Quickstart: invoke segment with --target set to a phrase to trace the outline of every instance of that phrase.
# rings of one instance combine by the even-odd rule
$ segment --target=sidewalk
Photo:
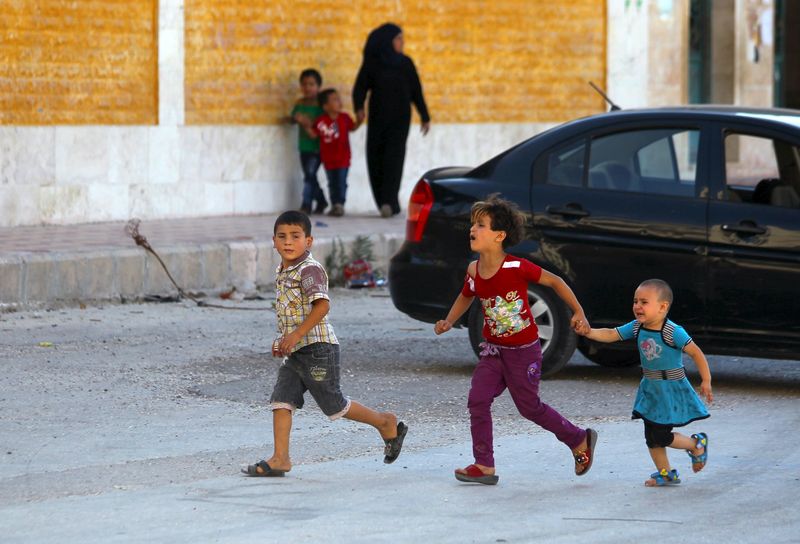
[[[103,300],[135,299],[147,295],[175,294],[175,289],[157,261],[125,233],[126,221],[58,226],[25,226],[0,229],[0,305],[18,306]],[[139,230],[163,259],[176,281],[186,290],[212,293],[235,287],[242,293],[273,284],[277,256],[272,247],[272,228],[277,214],[142,221]],[[399,247],[405,235],[405,214],[384,220],[375,214],[343,217],[311,216],[314,240],[314,257],[323,262],[337,238],[347,245],[360,235],[368,235],[374,244],[375,266],[385,269],[391,256]]]

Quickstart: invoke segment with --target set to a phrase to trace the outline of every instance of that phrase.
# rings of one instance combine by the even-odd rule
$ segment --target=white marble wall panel
[[[235,213],[234,198],[234,183],[204,183],[204,211],[203,215],[231,215]]]
[[[0,185],[0,227],[10,227],[18,225],[25,225],[36,224],[40,222],[39,201],[39,188],[34,186],[4,186]]]
[[[148,138],[149,132],[148,127],[138,126],[116,126],[107,128],[108,154],[108,171],[104,181],[113,184],[138,184],[148,182],[149,170],[149,162],[148,155],[149,151]]]
[[[0,188],[0,226],[46,223],[73,223],[127,219],[134,216],[146,219],[253,213],[268,213],[299,206],[302,183],[294,130],[283,127],[188,126],[130,126],[102,127],[90,126],[20,129],[16,127],[0,130],[0,144],[10,157],[3,157],[5,179]],[[421,136],[418,125],[411,126],[400,198],[404,207],[414,185],[425,170],[446,165],[476,166],[507,148],[548,127],[541,124],[504,124],[434,125],[426,138]],[[369,185],[364,153],[366,129],[351,134],[352,164],[348,180],[347,213],[377,213]],[[327,192],[327,180],[321,168],[318,177]],[[26,179],[25,185],[12,184],[11,179]],[[22,174],[8,174],[22,168]],[[30,171],[24,169],[30,160]]]
[[[51,127],[30,127],[0,126],[0,186],[9,185],[30,185],[37,186],[55,184],[55,129]]]
[[[93,221],[121,221],[130,219],[129,212],[130,208],[129,199],[130,186],[123,184],[117,184],[99,183],[86,186],[86,197],[88,208],[92,211]]]
[[[56,183],[65,185],[76,184],[85,184],[107,182],[109,175],[109,139],[115,127],[87,126],[56,126],[55,131],[55,157]]]
[[[184,58],[185,54],[184,43],[184,9],[183,0],[159,0],[158,58],[159,74],[159,124],[163,126],[179,126],[184,124]]]
[[[204,187],[201,182],[181,183],[167,185],[163,184],[148,184],[134,185],[130,187],[130,216],[145,219],[188,217],[207,215],[205,211],[205,202]]]
[[[61,224],[94,221],[98,210],[93,210],[88,206],[87,185],[74,185],[57,185],[41,187],[39,191],[39,205],[40,221],[44,223]]]
[[[176,183],[180,180],[181,154],[181,136],[179,126],[159,126],[157,127],[148,127],[148,173],[147,182],[154,184],[165,184]]]

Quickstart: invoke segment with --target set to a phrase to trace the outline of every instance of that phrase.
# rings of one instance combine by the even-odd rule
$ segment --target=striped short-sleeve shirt
[[[292,332],[307,318],[311,311],[313,301],[320,299],[329,300],[328,291],[328,277],[322,265],[313,258],[309,251],[298,263],[284,269],[281,264],[277,269],[276,286],[277,295],[276,308],[279,333],[283,336]],[[333,329],[326,315],[321,321],[299,340],[294,349],[296,350],[307,345],[319,342],[339,344]]]

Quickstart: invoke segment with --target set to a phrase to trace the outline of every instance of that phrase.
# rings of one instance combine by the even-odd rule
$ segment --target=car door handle
[[[723,224],[720,228],[724,231],[738,234],[751,235],[763,234],[767,232],[767,229],[756,224],[750,221],[743,221],[736,225]]]
[[[552,214],[575,217],[585,217],[591,215],[588,211],[578,208],[567,206],[568,207],[548,206],[545,209],[547,213]]]

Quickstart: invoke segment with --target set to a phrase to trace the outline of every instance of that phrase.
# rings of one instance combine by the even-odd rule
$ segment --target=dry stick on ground
[[[201,307],[231,310],[238,310],[257,311],[272,310],[272,308],[254,307],[238,307],[218,305],[205,302],[192,295],[179,286],[169,271],[167,267],[161,258],[148,242],[145,236],[139,232],[139,227],[141,222],[137,217],[129,220],[125,227],[125,231],[135,242],[139,246],[143,248],[154,256],[157,260],[178,292],[179,296],[191,300]]]

